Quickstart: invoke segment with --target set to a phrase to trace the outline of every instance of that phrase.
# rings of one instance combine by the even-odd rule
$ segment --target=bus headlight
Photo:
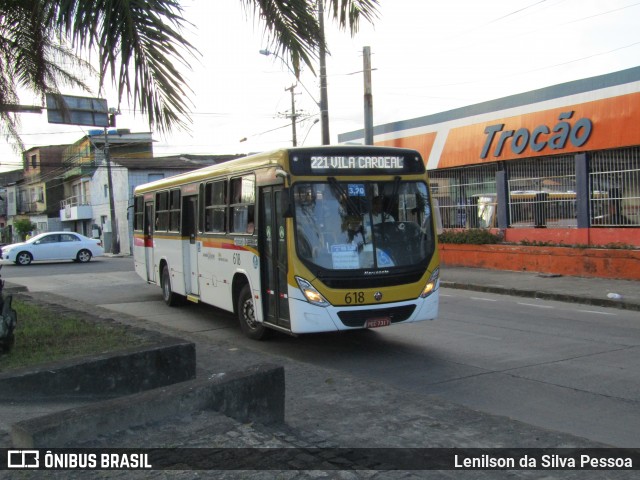
[[[439,266],[432,273],[420,296],[421,298],[425,298],[429,296],[435,290],[439,276]]]
[[[295,278],[301,291],[309,302],[315,305],[325,307],[330,305],[328,301],[307,281],[300,277],[295,276]]]

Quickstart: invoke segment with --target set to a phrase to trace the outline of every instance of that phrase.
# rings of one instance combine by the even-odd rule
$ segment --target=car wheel
[[[169,271],[168,266],[165,265],[162,271],[161,280],[161,287],[162,291],[163,299],[168,306],[172,307],[177,306],[183,303],[184,297],[172,291],[170,274]]]
[[[256,321],[254,304],[250,287],[247,283],[242,289],[238,298],[237,307],[237,314],[241,329],[246,336],[254,340],[262,340],[270,331],[261,323]]]
[[[31,263],[33,259],[32,255],[28,252],[24,251],[17,254],[15,262],[16,264],[24,266],[31,264]]]
[[[80,251],[79,251],[76,257],[76,260],[81,263],[86,263],[90,261],[92,257],[91,251],[84,249]]]

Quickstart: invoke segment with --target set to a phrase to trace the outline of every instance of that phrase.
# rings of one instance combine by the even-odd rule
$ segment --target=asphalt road
[[[132,258],[105,258],[86,264],[64,263],[37,264],[27,267],[5,265],[0,273],[6,281],[27,286],[31,292],[44,291],[129,314],[181,330],[198,333],[214,341],[223,339],[254,350],[345,372],[420,394],[433,394],[473,409],[507,417],[538,426],[621,447],[637,447],[640,429],[640,324],[637,312],[442,288],[439,320],[414,325],[394,326],[378,330],[304,336],[297,338],[277,334],[265,342],[254,342],[243,337],[235,321],[229,314],[206,306],[190,304],[177,310],[164,306],[158,287],[146,284],[133,273]]]

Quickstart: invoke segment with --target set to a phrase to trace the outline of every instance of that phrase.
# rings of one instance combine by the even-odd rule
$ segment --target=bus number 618
[[[365,300],[364,292],[348,292],[345,296],[345,303],[349,305],[352,304],[362,304],[366,301]]]

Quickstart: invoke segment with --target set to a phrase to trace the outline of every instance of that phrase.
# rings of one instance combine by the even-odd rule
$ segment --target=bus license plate
[[[377,328],[381,327],[388,326],[391,324],[391,318],[389,317],[378,317],[374,318],[371,318],[365,321],[365,328]]]

